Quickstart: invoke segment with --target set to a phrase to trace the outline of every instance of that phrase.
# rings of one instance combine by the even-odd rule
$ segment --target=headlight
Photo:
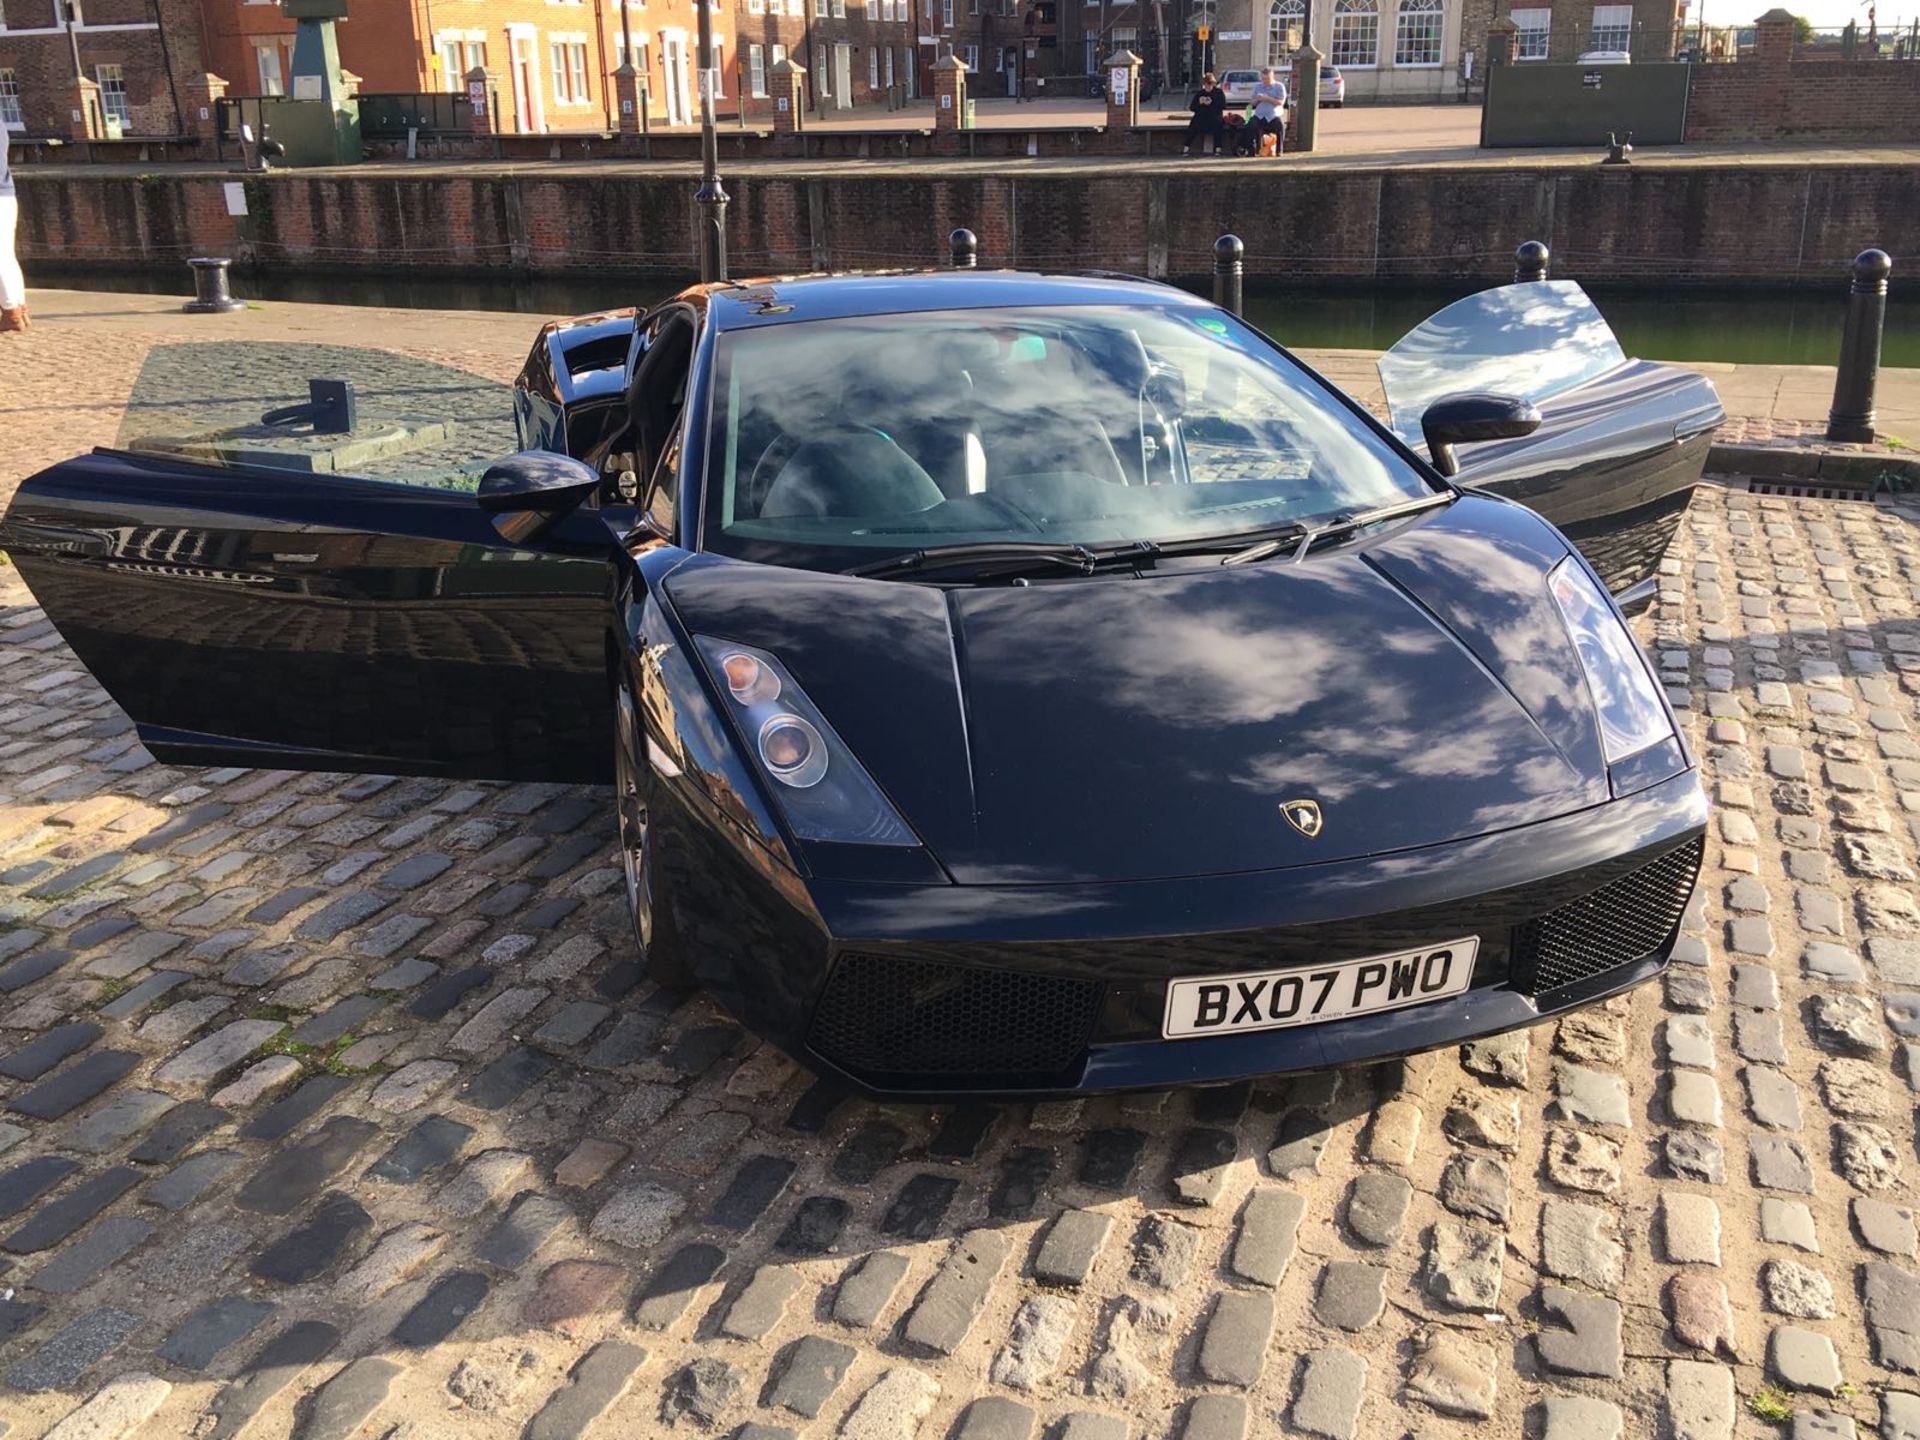
[[[1674,730],[1640,648],[1584,566],[1571,555],[1550,572],[1549,587],[1578,653],[1600,726],[1605,758],[1609,764],[1617,763],[1670,737]]]
[[[914,846],[920,843],[865,770],[777,660],[767,652],[701,635],[694,640],[707,666],[726,688],[738,726],[794,831],[801,839],[873,845]]]

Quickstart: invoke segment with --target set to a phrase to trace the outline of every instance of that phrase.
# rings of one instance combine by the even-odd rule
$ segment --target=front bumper
[[[923,1101],[961,1097],[1030,1098],[1234,1080],[1385,1059],[1525,1026],[1648,980],[1664,969],[1700,864],[1707,805],[1695,770],[1573,816],[1449,845],[1286,871],[1114,884],[979,887],[812,880],[806,925],[782,925],[788,942],[735,957],[725,976],[704,976],[736,1014],[817,1069],[874,1098]],[[1292,967],[1377,955],[1469,933],[1481,937],[1472,988],[1452,999],[1308,1026],[1173,1041],[1159,1035],[1168,978]]]

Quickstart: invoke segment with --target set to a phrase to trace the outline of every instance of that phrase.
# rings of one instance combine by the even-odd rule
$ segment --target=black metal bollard
[[[952,266],[957,269],[967,269],[978,268],[978,238],[970,229],[960,228],[952,231],[949,237],[949,247]]]
[[[1236,315],[1242,314],[1243,304],[1244,244],[1237,236],[1226,234],[1219,237],[1214,245],[1213,300],[1216,305]]]
[[[182,306],[186,313],[223,313],[244,309],[246,305],[231,294],[229,286],[230,259],[226,257],[193,257],[188,262],[195,279],[195,298]]]
[[[1859,254],[1852,263],[1852,280],[1826,439],[1843,442],[1872,443],[1875,434],[1877,373],[1880,363],[1891,258],[1881,249],[1869,249]]]
[[[1549,276],[1550,251],[1547,245],[1538,241],[1529,241],[1516,248],[1514,259],[1513,282],[1518,283],[1547,280]]]

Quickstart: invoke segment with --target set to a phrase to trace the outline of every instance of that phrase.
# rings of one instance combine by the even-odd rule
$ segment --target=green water
[[[1644,358],[1683,361],[1834,364],[1845,309],[1844,281],[1829,295],[1795,291],[1615,290],[1595,285],[1591,291],[1629,354]],[[612,306],[653,303],[678,287],[658,278],[424,278],[302,273],[236,275],[233,290],[243,298],[395,307],[510,311],[546,317],[588,312]],[[1429,314],[1478,286],[1397,288],[1374,292],[1345,288],[1308,292],[1249,286],[1247,318],[1286,345],[1303,348],[1386,349]],[[29,280],[75,288],[187,294],[191,280],[162,273],[63,272],[42,265]],[[1920,369],[1920,304],[1902,299],[1896,275],[1883,350],[1883,364]]]

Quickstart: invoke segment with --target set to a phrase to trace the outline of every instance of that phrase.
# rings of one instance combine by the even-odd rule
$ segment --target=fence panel
[[[1490,147],[1605,145],[1610,132],[1631,132],[1637,144],[1677,144],[1683,141],[1690,66],[1678,63],[1562,64],[1543,62],[1492,66],[1488,71],[1481,144]]]

